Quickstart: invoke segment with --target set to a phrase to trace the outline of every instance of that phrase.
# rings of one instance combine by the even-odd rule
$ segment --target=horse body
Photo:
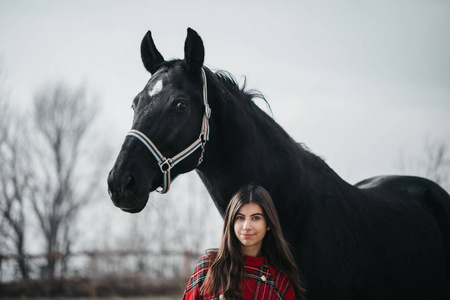
[[[450,296],[450,196],[437,185],[425,179],[413,177],[379,177],[366,180],[353,186],[345,182],[321,159],[294,141],[277,123],[258,108],[252,101],[252,95],[239,88],[228,76],[205,69],[207,74],[209,100],[212,112],[210,123],[210,139],[205,147],[203,163],[197,166],[197,153],[172,169],[174,176],[195,169],[203,181],[222,216],[231,197],[242,185],[253,183],[264,186],[272,195],[286,239],[292,245],[299,268],[307,284],[309,299],[439,299]],[[197,69],[203,65],[203,44],[196,33],[188,30],[184,60],[164,62],[148,33],[141,47],[144,65],[154,75],[139,97],[141,107],[136,110],[133,128],[144,132],[159,142],[163,151],[171,155],[186,146],[199,130],[202,109],[200,76]],[[137,140],[127,137],[108,181],[111,197],[116,205],[129,212],[139,212],[145,205],[149,193],[162,183],[162,176],[148,151]],[[189,108],[184,112],[170,110],[172,103],[181,103],[185,101]],[[156,97],[148,94],[158,82],[164,86]],[[160,103],[163,97],[169,99],[162,107]],[[151,122],[160,126],[150,126]]]
[[[424,203],[428,201],[425,190],[443,190],[435,184],[422,178],[404,177],[378,177],[353,186],[345,182],[319,158],[293,141],[278,125],[245,96],[230,96],[227,103],[235,101],[235,109],[219,105],[225,100],[219,100],[214,90],[210,95],[213,112],[217,112],[211,122],[211,141],[205,153],[205,162],[197,170],[220,212],[224,213],[228,200],[239,187],[252,182],[264,186],[273,197],[286,238],[295,250],[296,259],[309,287],[311,299],[423,299],[443,289],[445,284],[445,254],[442,240],[444,236],[435,220],[435,216]],[[448,199],[442,207],[450,207]],[[447,234],[450,228],[447,215]],[[243,125],[242,118],[249,124]],[[450,249],[447,244],[447,254]]]

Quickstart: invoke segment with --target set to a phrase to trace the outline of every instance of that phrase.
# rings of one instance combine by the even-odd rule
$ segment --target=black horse
[[[137,213],[145,207],[150,192],[163,185],[166,191],[171,177],[196,169],[219,211],[223,215],[229,199],[238,188],[250,182],[264,186],[273,197],[286,238],[293,247],[297,262],[308,287],[308,299],[450,299],[450,195],[437,185],[423,178],[399,176],[385,176],[368,179],[353,186],[344,181],[321,159],[297,143],[270,117],[256,106],[252,100],[256,95],[238,87],[234,79],[225,72],[214,72],[203,66],[204,56],[203,42],[195,31],[188,29],[184,60],[165,61],[156,48],[149,31],[141,43],[141,55],[145,67],[152,75],[148,83],[133,101],[134,115],[132,130],[125,140],[116,162],[108,177],[109,193],[115,205],[128,212]],[[166,159],[162,154],[174,159]]]

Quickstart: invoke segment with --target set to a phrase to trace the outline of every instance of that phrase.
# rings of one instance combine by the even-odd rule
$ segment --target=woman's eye
[[[236,216],[236,220],[242,220],[245,218],[241,216],[238,216],[237,218]]]
[[[260,220],[260,217],[259,216],[255,216],[254,218],[253,216],[253,220]]]
[[[180,112],[184,112],[186,110],[187,106],[188,105],[184,102],[178,102],[176,105],[176,110]]]

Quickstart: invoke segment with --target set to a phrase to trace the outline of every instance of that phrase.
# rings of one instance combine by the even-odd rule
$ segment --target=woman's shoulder
[[[189,299],[204,299],[200,297],[200,290],[202,285],[203,285],[210,267],[212,263],[210,256],[204,255],[198,259],[195,265],[195,268],[190,278],[185,290],[183,298],[184,300]]]
[[[197,269],[202,268],[209,267],[212,263],[211,259],[206,255],[204,255],[197,260],[195,268]]]
[[[199,269],[209,269],[210,265],[211,266],[215,259],[217,255],[217,252],[211,251],[207,251],[206,254],[201,257],[197,260],[196,267],[194,268]]]

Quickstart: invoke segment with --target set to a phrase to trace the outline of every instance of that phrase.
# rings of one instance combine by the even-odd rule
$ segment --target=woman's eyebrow
[[[250,216],[253,216],[260,215],[261,216],[265,216],[261,213],[255,213]],[[243,213],[237,213],[236,216],[238,215],[245,216]]]
[[[251,216],[255,216],[258,215],[263,216],[263,214],[261,213],[254,213],[256,214],[252,214]]]

